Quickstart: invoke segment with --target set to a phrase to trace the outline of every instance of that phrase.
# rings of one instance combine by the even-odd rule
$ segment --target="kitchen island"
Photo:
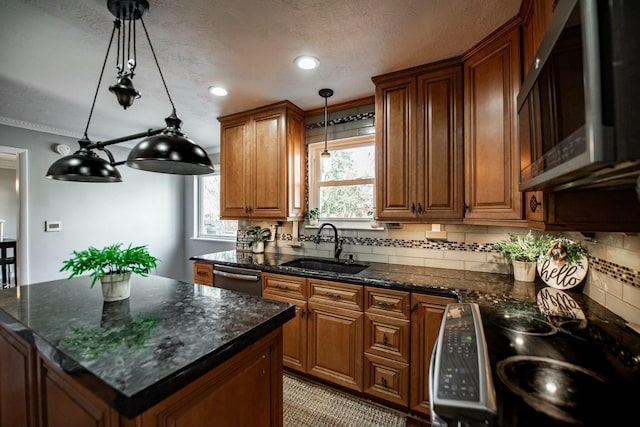
[[[156,276],[145,278],[133,276],[130,299],[113,303],[103,303],[99,285],[91,289],[89,276],[0,290],[0,425],[268,425],[282,425],[282,325],[294,316],[294,307],[288,304],[218,289],[214,289]]]

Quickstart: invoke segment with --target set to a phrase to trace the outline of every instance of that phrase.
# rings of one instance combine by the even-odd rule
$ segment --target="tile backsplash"
[[[343,240],[342,258],[352,254],[355,260],[441,268],[511,274],[512,268],[508,259],[493,249],[493,244],[508,237],[509,233],[526,234],[529,229],[491,226],[445,225],[446,240],[425,240],[425,231],[432,229],[429,224],[404,224],[401,229],[369,230],[341,229],[340,236]],[[640,236],[622,233],[597,233],[591,238],[587,238],[579,232],[562,233],[568,238],[582,243],[589,251],[589,271],[587,275],[584,292],[596,301],[630,322],[640,323]],[[292,223],[285,223],[277,228],[277,240],[266,245],[266,251],[295,255],[331,257],[334,249],[333,237],[327,232],[323,232],[321,243],[316,245],[313,240],[317,229],[300,227],[298,239],[300,244],[293,245]]]

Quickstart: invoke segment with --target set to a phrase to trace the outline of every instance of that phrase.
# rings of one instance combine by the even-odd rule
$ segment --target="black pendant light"
[[[149,7],[147,0],[107,0],[107,7],[116,18],[109,43],[83,137],[79,142],[80,149],[73,154],[62,158],[52,164],[47,173],[47,177],[54,180],[92,182],[122,182],[121,176],[115,166],[125,163],[130,167],[146,171],[174,174],[189,175],[209,174],[214,171],[212,162],[204,150],[194,142],[184,136],[180,129],[182,121],[178,117],[144,22],[142,17]],[[116,95],[118,102],[125,110],[132,105],[135,99],[140,98],[140,92],[135,89],[132,81],[136,64],[136,50],[135,23],[138,19],[141,22],[172,109],[171,115],[165,119],[166,127],[152,130],[107,141],[92,143],[87,134],[104,71],[114,37],[118,33],[117,74],[117,83],[108,89]],[[125,162],[115,162],[113,156],[105,147],[115,144],[143,137],[147,137],[136,145]],[[110,161],[102,159],[94,150],[104,150]],[[131,46],[133,46],[133,57],[131,57]],[[125,59],[128,65],[125,72]]]
[[[324,115],[324,119],[325,137],[324,149],[321,153],[321,162],[322,168],[325,172],[330,169],[331,155],[327,148],[328,141],[328,97],[331,97],[334,93],[332,89],[327,88],[319,90],[319,95],[325,99]]]

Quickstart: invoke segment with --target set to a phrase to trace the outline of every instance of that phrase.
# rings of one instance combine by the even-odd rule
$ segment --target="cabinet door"
[[[308,372],[317,377],[358,392],[363,392],[363,313],[351,310],[309,303],[310,314],[308,319],[309,331],[308,337],[309,365]]]
[[[308,305],[306,301],[289,298],[274,293],[269,290],[265,290],[263,294],[263,298],[276,300],[292,304],[296,306],[296,312],[295,317],[283,325],[283,363],[285,367],[304,373],[307,371],[307,321]]]
[[[376,196],[377,218],[381,220],[392,219],[415,219],[417,206],[416,192],[417,157],[415,139],[415,99],[416,85],[414,76],[379,84],[376,89]]]
[[[213,268],[213,264],[201,262],[194,262],[193,267],[193,279],[195,284],[205,285],[210,286],[214,286]]]
[[[410,362],[411,370],[410,389],[410,409],[427,416],[430,412],[429,399],[429,383],[428,378],[431,355],[438,335],[441,322],[446,304],[456,302],[456,299],[418,294],[411,294],[412,303],[411,326],[411,357]]]
[[[35,387],[35,352],[33,348],[20,339],[16,338],[13,334],[0,327],[0,426],[32,426],[37,425]]]
[[[461,65],[418,76],[417,83],[418,94],[417,105],[417,156],[418,160],[417,181],[417,213],[419,218],[427,219],[434,218],[463,218],[463,101],[462,78],[463,74]]]
[[[285,209],[287,197],[286,185],[286,159],[285,146],[284,111],[277,111],[254,117],[253,122],[254,145],[252,152],[254,156],[252,170],[246,172],[252,176],[251,188],[246,191],[251,192],[250,216],[260,218],[282,218],[287,216]]]
[[[519,164],[517,144],[517,95],[520,83],[519,28],[516,24],[505,27],[505,32],[499,35],[486,45],[474,50],[465,61],[465,189],[467,209],[465,219],[474,219],[517,220],[522,219],[522,195],[519,191]]]
[[[221,218],[235,219],[248,217],[249,200],[245,191],[250,187],[249,165],[251,158],[251,152],[248,138],[250,133],[249,118],[229,123],[221,124],[221,196]]]

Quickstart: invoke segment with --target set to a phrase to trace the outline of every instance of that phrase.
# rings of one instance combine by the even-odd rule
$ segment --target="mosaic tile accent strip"
[[[352,122],[369,119],[375,117],[375,112],[367,112],[369,113],[364,113],[347,116],[335,118],[327,121],[328,126],[331,126],[343,123]],[[305,125],[305,129],[310,130],[308,129],[320,128],[324,127],[324,121]]]
[[[342,237],[343,244],[352,245],[422,249],[450,251],[458,251],[494,253],[500,253],[494,247],[494,243],[473,243],[442,241],[408,240],[383,238],[358,237]],[[609,261],[593,257],[589,257],[589,267],[597,271],[623,283],[640,288],[640,272],[624,266],[619,265]],[[313,242],[316,235],[299,235],[299,241],[304,242]],[[290,234],[281,233],[276,238],[281,241],[291,241],[294,237]],[[333,236],[321,235],[320,241],[324,243],[333,243],[335,240]]]
[[[640,288],[640,272],[627,267],[618,265],[609,261],[593,257],[588,257],[589,263],[589,267],[612,278],[629,285]]]

